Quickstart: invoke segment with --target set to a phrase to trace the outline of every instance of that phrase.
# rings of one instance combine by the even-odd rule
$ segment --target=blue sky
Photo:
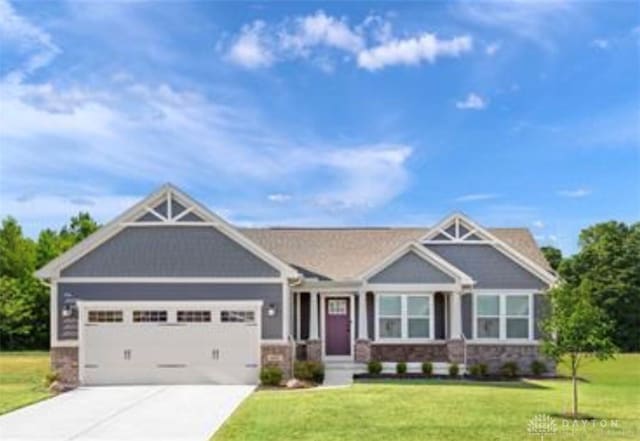
[[[462,211],[486,226],[529,226],[540,244],[551,244],[573,253],[580,228],[609,219],[640,220],[640,9],[636,2],[530,2],[498,3],[456,2],[320,3],[104,2],[0,2],[0,215],[14,214],[32,236],[43,227],[60,227],[72,214],[84,209],[105,222],[166,181],[173,182],[229,220],[244,225],[431,225],[453,211]]]

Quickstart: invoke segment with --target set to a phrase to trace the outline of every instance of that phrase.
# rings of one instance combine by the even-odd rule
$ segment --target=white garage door
[[[196,384],[200,383],[221,384],[257,384],[260,360],[261,302],[96,302],[80,301],[78,305],[80,317],[80,381],[84,384]]]

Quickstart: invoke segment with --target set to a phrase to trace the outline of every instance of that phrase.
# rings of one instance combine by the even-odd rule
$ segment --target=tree
[[[0,229],[0,276],[4,276],[18,278],[31,274],[35,268],[36,257],[35,246],[32,240],[24,237],[20,226],[15,218],[11,217],[7,217],[2,222],[2,226]]]
[[[559,268],[559,273],[569,286],[576,288],[586,281],[593,288],[588,292],[594,303],[601,308],[614,323],[613,337],[615,344],[624,351],[635,352],[640,350],[640,223],[629,225],[619,222],[611,221],[594,225],[582,231],[579,239],[580,249],[577,254],[563,261]]]
[[[540,248],[544,256],[550,265],[553,270],[557,271],[561,263],[563,258],[561,250],[557,248],[550,246],[544,246]]]
[[[594,288],[589,282],[584,282],[578,287],[563,283],[550,291],[551,313],[543,325],[545,333],[544,337],[543,352],[558,362],[568,362],[571,371],[572,385],[572,417],[578,418],[578,372],[585,358],[594,357],[600,360],[610,358],[614,355],[616,348],[610,336],[612,325],[603,310],[594,304],[592,292]]]

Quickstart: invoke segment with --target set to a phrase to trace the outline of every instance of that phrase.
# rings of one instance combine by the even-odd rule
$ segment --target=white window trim
[[[486,290],[480,291],[475,290],[473,294],[473,321],[472,325],[473,331],[473,340],[478,342],[489,343],[493,342],[500,343],[508,342],[509,343],[523,343],[536,341],[534,337],[534,296],[538,291],[528,291],[511,290],[507,291],[495,290]],[[478,315],[478,298],[481,296],[499,296],[499,339],[478,337],[478,333],[477,324],[478,318],[487,317]],[[511,296],[528,296],[528,338],[507,338],[506,334],[507,328],[507,318],[524,318],[524,316],[507,316],[506,311],[506,297]]]
[[[375,331],[375,338],[376,342],[393,343],[411,343],[432,342],[434,339],[435,326],[434,325],[434,298],[432,292],[419,293],[417,292],[408,293],[393,292],[375,293],[375,321],[374,325]],[[408,315],[407,304],[407,297],[427,297],[429,300],[429,338],[422,337],[414,338],[408,336],[408,328],[409,318],[427,318],[427,316],[412,317]],[[386,316],[380,314],[380,299],[384,297],[395,297],[398,296],[401,298],[401,315],[399,316],[401,320],[401,338],[384,338],[379,335],[380,328],[379,323],[380,318],[398,318],[398,316]]]

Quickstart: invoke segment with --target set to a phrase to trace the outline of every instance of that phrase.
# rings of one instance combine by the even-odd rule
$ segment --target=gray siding
[[[65,304],[73,304],[77,300],[141,301],[167,301],[180,300],[184,301],[203,300],[263,300],[264,304],[262,310],[262,338],[267,339],[282,338],[282,284],[201,284],[191,283],[187,284],[173,283],[152,284],[146,283],[84,283],[80,284],[66,283],[59,283],[58,288],[58,327],[57,332],[59,340],[73,340],[77,338],[77,331],[78,325],[77,314],[67,318],[62,318],[62,309]],[[267,312],[269,304],[275,305],[277,313],[274,317],[268,317]]]
[[[466,339],[473,339],[473,307],[472,294],[463,294],[461,298],[461,307],[462,331]]]
[[[127,228],[62,271],[63,277],[257,277],[277,277],[281,274],[274,268],[234,241],[212,227],[204,227],[153,226],[155,227],[131,227]]]
[[[512,260],[490,245],[436,244],[432,244],[427,247],[477,281],[473,288],[482,289],[546,289],[547,284]]]
[[[369,283],[454,283],[453,278],[435,267],[413,252],[409,252],[393,263],[369,279]]]
[[[547,317],[550,311],[550,307],[548,295],[544,294],[534,294],[534,339],[540,339],[543,337],[543,333],[542,326],[543,322]]]

